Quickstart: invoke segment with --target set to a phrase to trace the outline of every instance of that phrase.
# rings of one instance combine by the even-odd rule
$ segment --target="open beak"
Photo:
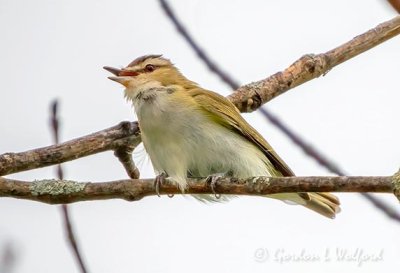
[[[105,66],[102,68],[110,72],[116,76],[111,76],[107,78],[111,80],[112,80],[121,84],[127,87],[129,81],[129,77],[125,76],[122,69],[115,68],[107,66]]]
[[[119,76],[122,71],[123,70],[107,66],[105,66],[102,68],[110,72],[116,76]]]

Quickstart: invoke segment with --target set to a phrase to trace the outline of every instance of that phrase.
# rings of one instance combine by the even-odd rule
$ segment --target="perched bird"
[[[236,107],[226,98],[214,92],[204,89],[194,82],[188,79],[167,59],[159,55],[148,55],[137,58],[126,67],[121,69],[109,67],[103,68],[115,75],[108,78],[125,86],[125,97],[131,101],[137,115],[144,147],[150,158],[158,178],[167,177],[183,190],[187,187],[186,177],[207,177],[217,174],[222,174],[240,178],[246,178],[254,176],[269,176],[273,177],[288,176],[295,176],[291,170],[261,135],[245,121]],[[299,204],[330,218],[334,218],[339,209],[339,201],[337,197],[328,193],[288,193],[267,195],[270,197]]]

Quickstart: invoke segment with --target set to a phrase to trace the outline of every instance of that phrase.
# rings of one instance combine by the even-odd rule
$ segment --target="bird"
[[[126,99],[131,102],[137,116],[143,144],[157,175],[156,182],[162,181],[165,177],[183,191],[187,188],[187,177],[206,177],[214,179],[223,176],[246,178],[257,176],[282,177],[294,176],[293,172],[260,133],[255,130],[242,116],[233,103],[223,96],[215,92],[207,90],[185,77],[175,65],[168,59],[160,55],[151,54],[136,58],[124,68],[117,68],[106,66],[102,68],[114,74],[109,79],[119,83],[125,87],[124,94]],[[266,196],[290,203],[299,204],[329,218],[334,218],[340,210],[340,201],[335,195],[328,193],[311,193],[301,192],[272,194]]]

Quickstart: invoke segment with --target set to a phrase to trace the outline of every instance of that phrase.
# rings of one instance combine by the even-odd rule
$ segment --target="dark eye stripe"
[[[118,76],[136,76],[143,73],[151,73],[152,71],[148,71],[145,66],[145,68],[140,69],[135,71],[129,70],[121,70],[121,72],[119,72]],[[153,71],[159,68],[163,66],[164,65],[151,65],[155,68],[154,69]]]

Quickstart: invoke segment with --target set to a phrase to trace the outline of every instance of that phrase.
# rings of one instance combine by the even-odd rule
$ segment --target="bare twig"
[[[42,202],[50,204],[63,204],[82,201],[86,201],[112,199],[123,199],[129,201],[136,201],[147,196],[154,196],[157,194],[154,188],[154,179],[130,179],[106,182],[89,182],[85,183],[63,180],[36,180],[32,182],[9,179],[0,177],[0,197],[9,197]],[[370,192],[393,193],[394,189],[393,176],[371,177],[347,177],[329,176],[327,177],[254,177],[246,179],[228,178],[229,177],[219,179],[215,188],[218,193],[223,194],[262,196],[269,194],[293,192]],[[210,184],[206,182],[206,179],[188,179],[189,185],[185,192],[188,194],[213,194]],[[166,182],[160,186],[160,194],[183,194],[174,184]]]
[[[199,57],[207,66],[210,70],[220,77],[220,79],[233,89],[239,89],[227,97],[243,112],[250,107],[254,110],[258,108],[263,115],[268,118],[269,121],[277,127],[297,145],[308,155],[314,158],[319,164],[329,166],[329,170],[339,175],[344,175],[335,164],[331,162],[297,134],[281,121],[273,114],[265,109],[259,107],[264,103],[253,95],[250,99],[244,100],[243,99],[247,91],[249,93],[253,92],[257,95],[257,90],[250,84],[239,88],[239,84],[235,80],[219,67],[193,39],[184,26],[179,20],[166,0],[159,0],[162,7],[168,17],[173,23],[178,31],[184,38]],[[270,89],[275,90],[278,86],[274,85]],[[288,77],[293,75],[289,73]],[[258,100],[258,104],[254,102]],[[250,85],[250,88],[245,87]],[[291,70],[289,67],[287,71]]]
[[[61,206],[64,224],[65,230],[67,234],[67,237],[76,260],[77,260],[81,272],[86,273],[88,272],[84,261],[79,248],[71,221],[68,207],[66,204],[62,204]]]
[[[159,0],[162,7],[168,17],[173,23],[178,31],[184,38],[196,53],[198,56],[206,65],[210,70],[220,77],[220,79],[233,89],[239,89],[228,97],[241,111],[245,111],[249,107],[255,107],[273,124],[278,128],[306,153],[308,155],[312,157],[322,165],[329,165],[329,170],[339,175],[345,175],[341,173],[336,165],[331,162],[308,143],[304,140],[296,133],[275,116],[275,115],[263,108],[259,108],[262,104],[262,101],[258,100],[258,103],[254,103],[258,99],[254,96],[250,99],[243,101],[243,97],[246,92],[252,92],[257,93],[251,85],[247,85],[239,88],[239,84],[212,60],[208,55],[194,40],[183,25],[178,19],[167,2],[164,0]],[[246,86],[250,86],[252,88],[246,88]],[[272,86],[275,91],[276,86]]]
[[[104,130],[88,135],[59,144],[36,149],[24,152],[16,153],[6,153],[0,156],[0,175],[4,175],[57,164],[109,150],[116,150],[121,147],[125,147],[131,145],[138,145],[141,141],[139,128],[137,122],[121,122],[120,124]]]
[[[373,206],[381,211],[389,218],[396,221],[400,222],[400,216],[397,208],[394,208],[390,206],[384,202],[374,197],[372,194],[364,192],[365,193],[360,193],[364,198],[370,202]],[[398,199],[399,197],[399,195],[395,195],[397,196]]]
[[[387,21],[364,33],[354,38],[350,41],[336,48],[321,54],[316,55],[310,54],[303,56],[283,71],[275,74],[265,79],[242,86],[233,93],[229,97],[242,112],[249,112],[255,110],[261,105],[274,98],[295,87],[329,72],[332,68],[374,47],[395,36],[400,34],[400,15],[391,20]]]
[[[80,269],[82,273],[87,273],[87,270],[77,242],[74,230],[69,214],[69,209],[66,204],[62,204],[61,209],[63,217],[65,230],[73,253],[79,265]],[[58,106],[58,102],[56,99],[51,106],[51,125],[52,133],[55,143],[58,144],[59,142],[59,129]],[[59,180],[63,180],[63,170],[60,164],[57,167],[57,175]]]
[[[64,162],[100,152],[108,150],[112,150],[116,151],[119,147],[123,147],[129,144],[134,146],[140,142],[139,129],[137,123],[124,122],[119,125],[90,135],[61,144],[37,149],[21,153],[7,153],[0,156],[0,175],[3,175],[26,170],[43,167]],[[318,161],[326,167],[328,165],[320,154],[318,153],[312,156],[319,159]],[[329,169],[336,173],[343,173],[331,163]],[[236,105],[242,104],[245,105],[254,103],[244,103],[240,101],[235,101],[235,98],[231,98]],[[313,150],[310,151],[306,144],[302,148],[310,154],[313,154]],[[251,110],[255,107],[250,106]],[[249,107],[245,106],[246,110]]]
[[[290,139],[301,147],[302,147],[303,152],[312,158],[321,166],[331,172],[340,176],[344,176],[347,174],[343,170],[321,152],[317,150],[312,146],[307,143],[296,135],[292,135],[293,133],[287,130],[286,134],[290,136]],[[376,198],[369,193],[359,193],[376,208],[383,212],[386,216],[393,220],[400,222],[400,215],[398,211],[394,208],[388,205],[384,202]],[[285,127],[282,128],[284,132]],[[260,110],[264,110],[261,107]]]
[[[250,112],[257,109],[274,125],[278,128],[308,155],[316,160],[321,166],[338,175],[344,175],[344,172],[335,164],[303,139],[280,120],[273,114],[260,106],[270,100],[287,91],[301,84],[325,74],[335,66],[399,34],[400,32],[400,16],[386,22],[340,46],[323,54],[316,55],[310,54],[302,57],[282,72],[279,72],[263,80],[245,85],[239,88],[235,80],[219,67],[194,40],[184,26],[179,20],[166,0],[159,0],[162,8],[177,30],[199,57],[206,65],[210,70],[220,77],[220,79],[232,88],[237,90],[228,97],[242,112]],[[362,193],[363,197],[369,201],[377,208],[386,214],[389,218],[400,221],[400,215],[394,209],[367,193]]]
[[[324,54],[316,56],[312,55],[306,55],[297,61],[283,72],[279,72],[270,77],[265,80],[257,82],[241,87],[229,97],[232,101],[240,101],[240,104],[235,103],[238,108],[242,111],[248,111],[257,109],[264,103],[288,90],[309,80],[320,76],[326,73],[336,65],[349,59],[398,34],[399,32],[399,20],[395,18],[391,21],[387,22],[341,46]],[[314,158],[318,163],[337,175],[344,175],[344,172],[339,169],[336,165],[320,152],[318,151],[290,129],[280,120],[267,110],[260,108],[260,112],[285,134],[308,155]],[[160,0],[163,8],[170,19],[176,26],[180,34],[184,37],[200,58],[205,62],[209,69],[218,75],[224,81],[234,89],[237,89],[235,82],[224,72],[213,63],[205,52],[200,49],[174,14],[166,1]],[[400,221],[400,215],[395,210],[376,198],[369,194],[363,192],[362,196],[372,203],[377,208],[381,210],[390,218]],[[323,68],[321,62],[325,64]],[[251,91],[254,92],[252,97]]]
[[[237,89],[240,86],[238,82],[231,77],[227,72],[222,70],[208,55],[194,40],[184,26],[179,20],[166,0],[159,0],[161,6],[163,10],[166,14],[168,18],[172,21],[177,30],[190,46],[202,61],[205,63],[209,70],[216,74],[225,83],[233,89]]]
[[[59,145],[55,145],[20,153],[7,153],[0,156],[0,175],[4,175],[17,172],[53,165],[108,150],[118,150],[119,147],[125,147],[130,145],[135,146],[140,143],[140,134],[137,122],[122,122],[121,124],[86,136],[69,141]],[[344,172],[339,170],[334,164],[328,164],[326,159],[319,154],[315,154],[315,150],[310,150],[311,147],[303,143],[303,149],[309,154],[316,158],[318,162],[324,165],[330,165],[329,169],[333,172],[343,176]],[[236,100],[236,96],[230,98],[236,105],[241,104],[240,100]],[[291,139],[296,139],[293,135]]]
[[[18,258],[14,245],[10,242],[6,242],[6,244],[2,245],[2,249],[0,249],[0,273],[9,273],[14,272],[15,266],[18,259]]]
[[[56,145],[59,144],[59,133],[60,123],[58,117],[58,101],[56,100],[54,100],[51,105],[51,118],[50,120],[51,130],[54,142]],[[63,169],[62,168],[60,164],[58,164],[57,167],[57,176],[60,180],[64,179]]]
[[[140,172],[136,166],[133,160],[132,155],[133,150],[135,149],[138,144],[139,143],[135,143],[131,142],[123,146],[114,149],[114,154],[119,160],[124,167],[129,177],[133,179],[136,179],[140,177]]]

